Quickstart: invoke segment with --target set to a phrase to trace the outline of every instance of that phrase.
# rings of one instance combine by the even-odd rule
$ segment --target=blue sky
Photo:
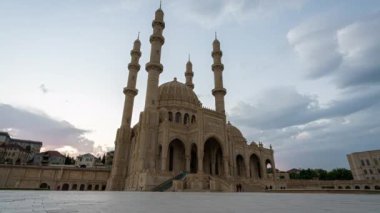
[[[380,39],[380,2],[367,0],[357,1],[340,0],[332,1],[290,0],[286,1],[274,0],[200,0],[163,1],[166,26],[164,34],[166,40],[162,50],[162,63],[165,69],[160,78],[160,84],[169,81],[176,77],[183,82],[186,61],[190,53],[193,62],[195,90],[204,106],[214,108],[214,100],[212,95],[211,46],[216,30],[223,52],[224,74],[224,85],[227,90],[226,107],[228,120],[241,129],[248,141],[262,141],[267,147],[271,143],[275,151],[276,165],[281,169],[300,167],[324,168],[349,167],[345,155],[352,152],[379,148],[380,128]],[[126,67],[130,60],[129,53],[139,31],[142,44],[141,67],[147,62],[150,48],[149,39],[154,12],[158,7],[160,1],[114,0],[0,0],[0,130],[9,131],[13,137],[43,140],[45,149],[55,149],[73,154],[88,152],[98,153],[113,148],[116,130],[120,124],[124,99],[122,89],[126,84],[128,73]],[[137,86],[140,92],[136,98],[133,118],[134,124],[144,106],[147,72],[142,68],[139,73]]]

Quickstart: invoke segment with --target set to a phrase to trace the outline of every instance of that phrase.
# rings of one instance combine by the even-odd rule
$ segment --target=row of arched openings
[[[236,176],[241,177],[247,177],[255,179],[260,179],[262,178],[260,161],[259,157],[255,154],[251,154],[249,161],[248,168],[246,168],[246,163],[245,165],[244,157],[240,154],[238,154],[235,159],[236,163]],[[265,165],[267,174],[271,174],[272,172],[272,164],[270,160],[269,159],[265,161]]]
[[[223,153],[222,148],[219,142],[214,138],[209,138],[204,144],[203,167],[203,171],[205,174],[218,175],[223,175],[224,173]],[[168,154],[167,158],[166,167],[169,171],[178,173],[186,170],[185,145],[180,139],[175,139],[171,141],[168,147]],[[249,166],[248,171],[246,168],[242,155],[237,155],[236,160],[237,172],[236,176],[247,177],[247,171],[250,178],[258,179],[262,178],[260,161],[258,156],[253,153],[250,157]],[[190,149],[190,162],[189,169],[190,173],[197,173],[199,164],[198,159],[198,150],[197,145],[193,143]],[[162,147],[160,144],[158,152],[158,165],[161,166],[162,165],[161,161]],[[271,172],[271,161],[267,160],[265,163],[267,168],[267,172]]]
[[[102,190],[103,192],[106,188],[106,185],[104,184],[86,184],[72,184],[70,188],[70,184],[66,183],[57,186],[56,189],[57,190],[67,191],[70,190],[77,191],[75,190],[84,191],[93,191],[91,190],[97,191]],[[46,183],[41,183],[39,188],[42,189],[50,189],[50,186]]]
[[[223,157],[222,148],[215,138],[211,138],[206,141],[204,145],[203,168],[203,172],[207,174],[216,175],[222,175],[224,171],[223,162]],[[171,141],[168,147],[168,155],[166,164],[169,171],[176,172],[186,171],[185,147],[184,143],[180,139],[176,139]],[[194,142],[191,146],[190,155],[190,163],[189,168],[190,173],[197,173],[199,168],[198,167],[198,150],[197,146]],[[158,157],[159,165],[161,165],[161,159],[162,147],[160,144]]]
[[[196,118],[194,114],[190,117],[191,116],[187,113],[186,112],[182,118],[182,114],[180,112],[176,112],[175,115],[173,112],[169,112],[168,115],[168,119],[170,122],[183,123],[185,125],[192,124],[196,123]]]

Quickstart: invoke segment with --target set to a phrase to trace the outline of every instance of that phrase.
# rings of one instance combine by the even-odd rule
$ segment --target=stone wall
[[[373,190],[380,191],[380,180],[337,180],[333,181],[311,180],[277,180],[275,184],[271,187],[274,189],[279,190],[337,190]]]
[[[14,165],[0,165],[0,189],[37,189],[41,188],[55,190],[104,190],[110,173],[110,169],[100,168],[82,168],[59,166],[36,166]]]

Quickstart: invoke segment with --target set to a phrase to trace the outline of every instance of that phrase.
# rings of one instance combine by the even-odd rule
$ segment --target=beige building
[[[89,168],[94,167],[97,159],[95,156],[89,153],[85,153],[87,154],[79,155],[76,159],[75,165],[78,167],[83,168]]]
[[[353,175],[354,180],[380,180],[380,150],[373,150],[371,151],[357,152],[346,155]]]
[[[222,54],[220,42],[215,38],[212,44],[212,68],[209,73],[214,75],[214,88],[211,92],[215,98],[215,109],[204,108],[194,91],[192,63],[188,60],[184,76],[187,81],[183,83],[176,79],[159,85],[159,79],[164,70],[161,60],[161,49],[164,43],[163,31],[165,27],[164,14],[160,7],[155,13],[155,17],[152,24],[153,32],[150,38],[151,47],[150,60],[145,67],[148,74],[145,107],[141,113],[137,124],[131,128],[131,119],[133,108],[134,98],[137,94],[136,83],[138,72],[140,68],[139,60],[141,55],[140,49],[141,43],[139,39],[135,40],[131,54],[131,61],[128,66],[129,74],[127,85],[124,89],[125,101],[121,125],[117,132],[115,143],[115,151],[111,174],[107,184],[107,190],[161,190],[224,191],[235,191],[239,185],[246,191],[265,188],[264,182],[273,182],[275,174],[268,174],[276,171],[274,158],[272,149],[264,147],[262,143],[252,142],[248,144],[239,129],[227,121],[224,97],[228,91],[223,87],[223,71]]]
[[[64,165],[65,163],[66,157],[59,152],[54,150],[50,150],[52,151],[48,151],[40,153],[35,154],[34,158],[33,159],[33,164],[36,165],[44,166],[57,165]]]
[[[26,164],[29,158],[30,154],[27,150],[17,144],[9,143],[5,143],[1,145],[0,146],[0,163],[11,164]]]

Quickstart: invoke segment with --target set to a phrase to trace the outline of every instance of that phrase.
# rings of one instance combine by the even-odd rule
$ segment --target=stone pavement
[[[380,208],[380,195],[358,195],[336,194],[285,194],[263,193],[181,193],[139,192],[95,192],[61,191],[0,191],[0,213],[27,213],[31,212],[46,213],[68,213],[81,212],[98,213],[109,212],[146,213],[150,212],[159,213],[233,213],[237,212],[242,213],[246,212],[269,213],[302,213],[337,212],[354,213],[362,212],[369,213],[378,213]]]

